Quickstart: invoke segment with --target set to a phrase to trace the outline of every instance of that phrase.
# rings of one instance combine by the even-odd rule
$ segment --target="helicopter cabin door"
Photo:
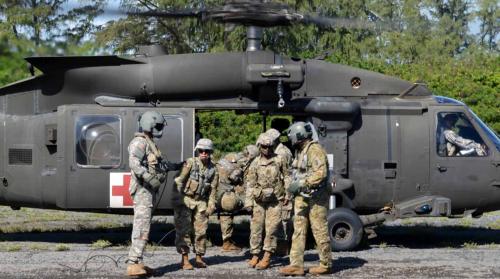
[[[60,177],[61,192],[58,201],[58,207],[72,209],[94,209],[98,211],[120,212],[127,208],[131,208],[133,203],[128,190],[131,177],[128,162],[128,146],[138,129],[138,120],[141,114],[152,109],[163,114],[167,122],[161,138],[155,140],[162,153],[163,158],[172,162],[180,162],[193,155],[194,136],[194,109],[184,108],[149,108],[127,107],[104,107],[97,105],[69,105],[59,107],[61,122],[65,123],[62,133],[66,135],[64,139],[64,157],[59,162],[59,169],[65,169],[64,175]],[[175,173],[170,172],[166,183],[160,189],[163,193],[162,197],[158,209],[171,209],[171,195]]]
[[[430,162],[431,188],[434,195],[446,197],[451,199],[452,214],[459,214],[468,209],[475,209],[489,206],[494,195],[494,187],[492,187],[492,174],[498,174],[498,168],[493,165],[495,149],[494,145],[488,141],[488,137],[468,110],[463,106],[434,106],[430,108],[432,119],[430,131],[432,135],[431,139]]]

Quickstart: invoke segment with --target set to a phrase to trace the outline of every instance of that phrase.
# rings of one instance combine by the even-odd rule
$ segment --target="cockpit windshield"
[[[474,121],[478,124],[488,137],[494,144],[497,150],[500,151],[500,141],[499,136],[488,127],[472,110],[463,103],[457,100],[448,97],[440,96],[435,96],[435,98],[438,103],[464,105],[462,106],[466,107],[473,117]]]
[[[498,135],[494,132],[471,110],[467,107],[467,108],[473,117],[475,122],[478,124],[488,137],[495,145],[497,150],[500,152],[500,140]]]

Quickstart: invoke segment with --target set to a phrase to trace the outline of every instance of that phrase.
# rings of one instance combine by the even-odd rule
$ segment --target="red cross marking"
[[[133,201],[130,195],[129,191],[129,187],[131,178],[131,174],[124,174],[123,177],[123,185],[113,185],[112,188],[112,196],[122,196],[123,198],[123,206],[131,206],[133,205]]]

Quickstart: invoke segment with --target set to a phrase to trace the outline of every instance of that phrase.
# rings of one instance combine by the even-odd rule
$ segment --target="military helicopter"
[[[129,174],[127,146],[138,126],[138,119],[143,112],[154,109],[162,113],[167,120],[166,131],[158,143],[169,161],[181,161],[192,156],[195,137],[195,115],[199,110],[234,110],[240,113],[260,112],[264,114],[284,115],[311,122],[317,132],[317,139],[326,149],[333,178],[328,221],[333,250],[351,250],[359,245],[364,235],[374,236],[373,227],[387,220],[415,217],[480,215],[486,212],[500,209],[500,139],[466,105],[455,100],[434,95],[424,84],[412,83],[378,73],[312,59],[292,59],[260,48],[263,28],[301,23],[311,23],[332,26],[347,26],[350,22],[294,12],[285,5],[270,2],[230,1],[222,7],[200,10],[131,12],[140,16],[189,17],[247,26],[248,48],[243,52],[165,55],[158,47],[143,48],[135,57],[102,56],[84,57],[30,57],[25,59],[43,74],[0,87],[1,118],[0,165],[0,204],[14,208],[27,207],[117,213],[131,213],[132,201],[128,193]],[[448,150],[450,143],[446,141],[444,120],[454,114],[460,136],[475,142],[483,151],[458,150],[454,155]],[[157,213],[172,214],[171,199],[160,198]],[[172,195],[174,173],[170,172],[167,184],[160,191],[165,198]]]

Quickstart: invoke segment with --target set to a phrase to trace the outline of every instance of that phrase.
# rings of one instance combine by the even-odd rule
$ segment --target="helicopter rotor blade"
[[[146,11],[140,10],[131,10],[124,12],[128,15],[135,16],[147,17],[170,18],[189,18],[187,17],[202,18],[206,14],[206,10],[184,9],[178,10],[161,10],[163,11],[153,10]]]

